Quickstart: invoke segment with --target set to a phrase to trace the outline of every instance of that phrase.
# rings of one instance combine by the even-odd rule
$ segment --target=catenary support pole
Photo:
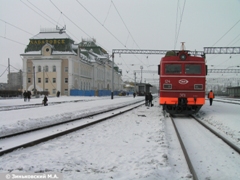
[[[111,95],[111,99],[113,99],[114,89],[114,53],[112,53],[112,86],[111,90],[112,88]]]

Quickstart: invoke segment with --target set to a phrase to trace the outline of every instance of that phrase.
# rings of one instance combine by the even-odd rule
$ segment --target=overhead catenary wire
[[[6,39],[13,42],[18,43],[18,44],[26,46],[27,45],[20,42],[13,40],[12,39],[1,36],[0,35],[1,38]]]
[[[43,14],[49,18],[53,21],[56,22],[56,25],[60,24],[58,22],[58,21],[55,20],[45,13],[40,9],[32,3],[28,1],[31,5]],[[35,12],[39,15],[45,19],[44,17],[31,8],[24,3],[24,4]],[[70,34],[78,40],[79,40],[76,36],[72,35],[74,34],[69,31],[67,32]],[[52,21],[51,24],[55,25]],[[60,25],[62,26],[61,23]],[[61,18],[61,15],[60,16]]]
[[[231,28],[218,39],[212,46],[213,47],[224,37],[240,22],[240,18]]]
[[[139,49],[141,49],[136,42],[131,33],[123,19],[115,5],[113,1],[111,0],[112,3],[115,9],[123,23],[129,34],[133,40],[135,44],[136,44]]]
[[[178,29],[176,33],[175,43],[174,48],[175,51],[176,47],[176,46],[178,39],[181,27],[183,16],[183,15],[185,8],[186,0],[184,0],[184,2],[183,9],[181,14],[180,21]],[[179,2],[178,0],[178,4],[179,6]],[[177,24],[176,25],[177,27]]]
[[[1,19],[0,20],[0,21],[4,22],[4,23],[16,28],[17,29],[18,29],[28,34],[33,35],[33,34],[29,32],[14,25],[8,22]]]
[[[33,11],[46,20],[52,24],[55,24],[53,22],[46,18],[42,15],[29,6],[21,0],[20,1]]]
[[[78,4],[82,6],[96,21],[101,25],[102,25],[103,28],[109,33],[122,45],[124,46],[122,47],[126,47],[128,49],[124,44],[125,43],[123,43],[109,30],[107,30],[109,29],[105,27],[92,13],[81,3],[77,0],[76,0]],[[146,63],[144,63],[139,59],[144,65]]]
[[[110,10],[112,5],[112,3],[110,3],[110,5],[105,19],[103,23],[103,25],[104,25],[109,15]]]

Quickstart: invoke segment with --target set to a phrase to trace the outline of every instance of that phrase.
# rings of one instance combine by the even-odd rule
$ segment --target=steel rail
[[[233,149],[240,154],[240,148],[234,144],[226,138],[210,127],[195,117],[196,116],[191,115],[189,115],[193,118],[199,123],[210,131],[215,135],[221,139],[229,146]]]
[[[171,119],[175,130],[179,141],[184,154],[186,160],[190,171],[193,177],[193,180],[198,180],[198,178],[194,168],[189,157],[186,149],[180,135],[175,123],[174,120],[170,114],[170,117]]]
[[[97,115],[111,111],[121,108],[125,107],[126,105],[122,105],[120,106],[116,106],[118,107],[111,108],[107,110],[104,110],[100,112],[93,112],[89,114],[76,118],[67,120],[67,121],[60,122],[53,124],[52,124],[45,126],[32,129],[28,130],[15,133],[7,135],[1,136],[0,135],[0,139],[7,138],[18,135],[31,132],[47,128],[52,127],[59,125],[68,123],[74,121],[86,118],[90,116],[94,116]],[[131,105],[141,102],[140,101],[136,101],[138,102],[134,102],[127,105]]]
[[[117,113],[112,113],[112,114],[99,119],[99,120],[82,125],[60,132],[55,133],[55,134],[40,138],[36,140],[32,141],[7,149],[4,150],[0,149],[0,156],[5,155],[3,154],[9,153],[15,150],[20,148],[24,148],[36,145],[43,142],[47,141],[51,139],[65,135],[78,130],[94,125],[108,119],[122,114],[126,112],[130,111],[135,108],[136,108],[145,104],[145,101],[143,102],[125,110],[121,111]],[[134,104],[129,104],[122,107],[122,108],[133,105]],[[112,111],[116,110],[115,108],[114,110],[110,110]],[[109,111],[105,112],[108,113],[109,113]],[[79,118],[78,120],[81,119],[83,118]],[[99,113],[97,114],[101,114],[103,113]],[[78,119],[74,119],[76,120]]]

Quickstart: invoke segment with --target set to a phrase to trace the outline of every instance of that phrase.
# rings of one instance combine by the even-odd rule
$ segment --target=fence
[[[85,90],[71,89],[70,92],[70,96],[111,96],[111,91],[109,90],[96,90],[98,91],[90,90]],[[119,93],[119,91],[114,91],[114,95],[118,95]]]

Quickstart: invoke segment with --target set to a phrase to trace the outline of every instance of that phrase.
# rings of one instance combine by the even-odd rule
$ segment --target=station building
[[[240,95],[240,86],[236,86],[234,87],[227,87],[227,93],[228,93],[230,97],[238,97],[239,99]]]
[[[75,44],[72,38],[64,31],[49,30],[43,29],[36,35],[31,38],[25,50],[25,53],[21,54],[23,61],[23,73],[22,71],[23,79],[23,90],[35,91],[39,92],[44,91],[49,93],[49,95],[56,95],[57,91],[61,91],[61,95],[66,95],[79,94],[75,92],[84,92],[91,91],[90,95],[98,95],[100,91],[106,91],[105,95],[110,94],[112,85],[112,68],[114,68],[114,93],[123,89],[123,82],[121,78],[122,74],[120,69],[114,63],[114,67],[112,67],[112,62],[108,53],[102,48],[96,45],[96,39],[82,39],[82,42]],[[88,93],[82,93],[83,95]]]

